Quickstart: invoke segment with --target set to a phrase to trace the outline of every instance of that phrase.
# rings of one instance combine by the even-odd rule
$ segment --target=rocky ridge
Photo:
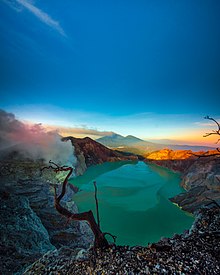
[[[156,151],[146,155],[147,159],[154,160],[180,160],[192,158],[195,158],[195,156],[192,156],[192,151],[190,150],[174,150],[176,151],[166,148],[158,151]]]
[[[130,161],[138,160],[138,156],[137,156],[133,154],[124,154],[124,153],[113,150],[112,150],[97,142],[88,137],[84,138],[67,137],[63,138],[63,140],[64,141],[70,140],[75,149],[75,153],[78,161],[76,165],[76,171],[77,175],[82,175],[89,166],[99,164],[106,162],[111,162],[127,160],[132,160]]]
[[[167,168],[176,171],[180,172],[184,172],[194,163],[197,158],[197,157],[193,155],[191,150],[178,150],[174,151],[170,149],[161,149],[163,150],[156,151],[152,153],[145,155],[146,159],[145,160],[146,162],[150,162]]]

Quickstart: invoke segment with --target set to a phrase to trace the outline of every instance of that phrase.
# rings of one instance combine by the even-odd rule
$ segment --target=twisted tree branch
[[[213,121],[217,126],[217,130],[212,130],[212,132],[207,133],[202,137],[207,137],[211,135],[220,135],[220,123],[216,120],[214,118],[210,117],[208,115],[203,118],[206,119]],[[205,152],[205,153],[200,155],[192,153],[192,155],[193,155],[199,158],[209,157],[216,156],[220,156],[220,148],[218,147],[216,148],[217,152],[218,153],[209,154],[209,151]],[[219,138],[216,143],[217,144],[220,140]]]
[[[207,116],[203,118],[213,121],[214,121],[218,128],[217,130],[212,130],[212,132],[207,133],[203,136],[206,137],[212,135],[220,135],[220,125],[214,118]]]
[[[108,242],[105,237],[105,236],[101,231],[98,224],[96,222],[92,211],[91,210],[87,212],[79,213],[72,213],[67,209],[60,204],[60,202],[64,196],[66,192],[66,188],[68,183],[68,180],[71,175],[73,171],[73,168],[71,167],[64,166],[60,166],[55,163],[51,161],[48,162],[53,165],[51,165],[47,167],[44,167],[40,170],[42,171],[46,169],[52,169],[55,173],[63,171],[68,173],[65,178],[62,184],[62,188],[61,192],[59,196],[57,196],[57,191],[55,186],[54,185],[55,190],[54,195],[54,202],[56,210],[62,215],[66,217],[68,221],[73,220],[77,220],[79,221],[86,220],[89,224],[94,234],[95,238],[94,247],[97,248],[105,248],[109,246]]]

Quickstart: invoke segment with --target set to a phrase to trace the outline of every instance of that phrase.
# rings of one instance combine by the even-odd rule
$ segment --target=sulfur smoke
[[[61,136],[57,132],[53,131],[48,131],[40,124],[36,124],[32,125],[24,123],[20,121],[15,118],[14,114],[5,112],[5,111],[0,109],[0,157],[4,157],[6,153],[7,154],[11,152],[17,152],[21,155],[26,158],[30,158],[35,160],[40,159],[44,159],[45,163],[51,160],[61,165],[71,165],[73,166],[76,162],[76,158],[74,155],[74,148],[70,141],[65,142],[61,141]]]

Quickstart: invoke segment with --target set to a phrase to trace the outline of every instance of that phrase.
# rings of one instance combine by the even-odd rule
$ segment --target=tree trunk
[[[92,211],[91,210],[87,212],[79,213],[75,214],[71,213],[68,209],[64,208],[60,203],[61,200],[64,196],[66,192],[66,187],[68,183],[68,180],[71,175],[73,171],[73,167],[59,166],[55,163],[51,161],[48,162],[51,164],[49,167],[44,167],[40,170],[42,171],[45,169],[51,169],[55,172],[57,173],[61,171],[67,171],[68,173],[62,184],[62,189],[61,193],[58,197],[57,195],[56,188],[55,189],[54,201],[56,210],[62,215],[63,215],[69,220],[71,219],[80,221],[84,220],[88,222],[94,234],[95,238],[94,247],[97,248],[105,248],[109,246],[109,244],[105,236],[108,233],[102,233],[102,232],[99,227],[99,226],[96,222]]]
[[[76,214],[74,214],[69,211],[60,205],[60,204],[55,197],[55,207],[58,212],[63,215],[69,219],[77,220],[80,221],[84,220],[88,222],[93,232],[95,237],[94,246],[96,248],[106,248],[109,246],[108,242],[99,227],[95,220],[93,213],[90,209],[90,211]]]

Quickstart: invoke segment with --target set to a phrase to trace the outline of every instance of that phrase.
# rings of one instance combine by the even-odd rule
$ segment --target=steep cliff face
[[[123,160],[137,160],[138,158],[137,156],[130,154],[126,155],[117,151],[112,150],[97,142],[88,137],[80,139],[81,138],[68,137],[63,138],[64,141],[69,140],[71,140],[72,144],[75,148],[75,153],[78,161],[76,167],[76,171],[77,175],[81,175],[85,172],[86,168],[92,165],[100,164],[106,162],[111,162]]]
[[[181,184],[187,191],[187,192],[176,196],[170,200],[176,203],[185,210],[189,212],[193,212],[198,209],[205,205],[212,203],[218,203],[220,206],[220,158],[212,157],[207,158],[202,158],[198,159],[187,169],[183,175]]]
[[[200,158],[195,161],[192,166],[187,169],[183,176],[182,186],[187,190],[189,190],[195,187],[202,186],[207,186],[208,189],[219,190],[220,192],[220,158],[212,157],[208,157],[210,158]]]
[[[148,161],[152,162],[158,165],[166,167],[170,169],[182,172],[182,179],[181,184],[187,191],[187,192],[176,196],[170,200],[176,203],[185,210],[189,212],[193,212],[197,210],[202,206],[211,203],[214,201],[220,204],[220,157],[203,157],[199,158],[193,155],[191,151],[174,151],[166,149],[148,155]],[[200,152],[196,154],[201,156],[205,152]],[[215,153],[218,151],[210,151],[209,154]]]

